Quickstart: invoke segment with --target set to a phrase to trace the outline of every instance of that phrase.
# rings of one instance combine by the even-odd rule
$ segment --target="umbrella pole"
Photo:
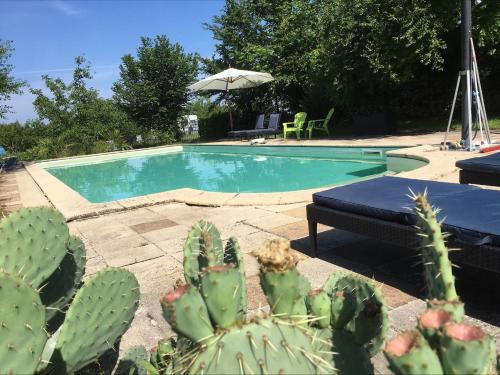
[[[230,120],[230,130],[233,131],[233,121],[232,112],[229,103],[229,91],[228,87],[229,81],[228,79],[226,82],[226,95],[228,99],[229,116]]]

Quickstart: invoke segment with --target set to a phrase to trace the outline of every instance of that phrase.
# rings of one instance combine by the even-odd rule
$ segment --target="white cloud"
[[[44,74],[57,73],[73,72],[74,66],[70,68],[53,68],[41,70],[21,71],[16,71],[12,73],[12,75],[19,76],[40,75]],[[105,65],[91,66],[91,72],[98,74],[102,70],[112,70],[118,72],[118,64],[114,64],[112,65]]]
[[[51,0],[49,4],[54,8],[60,11],[66,15],[69,16],[74,16],[80,14],[80,11],[71,4],[69,2],[61,0]]]

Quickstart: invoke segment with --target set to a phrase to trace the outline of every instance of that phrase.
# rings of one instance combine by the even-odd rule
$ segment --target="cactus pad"
[[[195,287],[188,285],[179,286],[173,291],[164,296],[161,301],[163,316],[176,332],[188,338],[194,342],[199,342],[205,340],[213,335],[213,330],[207,308],[201,295]]]
[[[148,373],[139,363],[142,361],[149,361],[149,356],[147,351],[144,346],[133,346],[126,352],[119,362],[115,372],[116,375],[148,375]]]
[[[69,237],[69,232],[64,217],[56,210],[46,207],[39,207],[35,208],[23,208],[11,214],[0,222],[0,269],[12,274],[20,274],[24,281],[36,288],[40,287],[44,282],[57,268],[66,254]]]
[[[333,299],[332,306],[332,312],[336,303],[335,298],[346,298],[342,302],[342,309],[346,303],[346,312],[343,318],[344,322],[351,312],[353,303],[355,311],[353,319],[346,325],[345,329],[352,332],[358,343],[364,345],[366,350],[372,355],[378,352],[381,347],[388,328],[388,312],[382,295],[379,289],[372,283],[361,278],[350,275],[345,275],[341,277],[334,277],[336,282],[328,281],[325,285],[329,289]],[[338,319],[332,313],[332,319]]]
[[[370,360],[370,356],[363,346],[360,346],[356,341],[352,333],[342,330],[337,331],[333,331],[333,335],[331,338],[334,355],[335,366],[339,374],[373,374],[373,367]]]
[[[331,302],[329,297],[326,292],[321,289],[316,289],[309,292],[306,298],[306,305],[309,313],[317,319],[313,324],[321,328],[326,328],[330,326],[331,320]]]
[[[281,240],[271,240],[265,242],[254,254],[258,261],[260,266],[260,284],[272,311],[275,315],[295,317],[300,320],[307,316],[307,311],[305,299],[311,288],[309,281],[305,278],[297,271],[296,266],[299,259],[291,250],[289,241]]]
[[[417,225],[420,231],[422,237],[421,252],[424,275],[429,299],[434,299],[450,301],[459,300],[455,287],[454,277],[452,273],[451,263],[448,256],[448,252],[441,229],[436,217],[437,211],[429,204],[425,195],[418,195],[414,197],[415,205],[415,212],[417,215]]]
[[[91,276],[79,290],[66,314],[65,321],[61,327],[53,358],[56,371],[73,372],[96,360],[105,352],[112,347],[118,338],[127,330],[131,323],[138,305],[139,297],[139,285],[134,275],[128,271],[116,268],[107,268]]]
[[[45,284],[40,293],[41,298],[43,303],[46,307],[46,317],[47,321],[53,318],[58,312],[62,312],[73,296],[80,285],[85,269],[85,248],[83,242],[77,237],[71,236],[68,246],[68,250],[60,265],[52,275],[46,280]]]
[[[193,352],[186,355],[180,362],[184,364],[184,368],[188,373],[227,374],[277,374],[281,373],[292,374],[330,373],[334,370],[328,355],[320,353],[313,340],[312,333],[278,319],[266,318],[247,324],[240,328],[236,327],[211,339],[211,344],[201,349],[197,347]],[[192,365],[188,366],[192,359]]]
[[[201,291],[211,318],[217,327],[227,328],[235,324],[238,319],[238,310],[240,309],[241,293],[241,279],[239,270],[235,269],[231,263],[227,265],[208,267],[204,269],[201,278]]]
[[[243,321],[246,319],[247,305],[247,298],[246,277],[244,267],[244,263],[243,258],[240,247],[236,238],[230,237],[227,242],[225,247],[224,254],[224,263],[227,264],[232,263],[239,271],[240,276],[241,292],[241,299],[239,303],[238,320]]]
[[[0,272],[0,374],[19,374],[34,373],[40,361],[44,346],[48,337],[43,329],[45,322],[45,312],[40,300],[38,293],[19,278],[15,276]]]
[[[224,251],[219,231],[212,223],[200,220],[190,230],[183,249],[184,257],[183,263],[185,280],[189,285],[199,286],[200,282],[200,274],[203,268],[209,266],[224,265]]]

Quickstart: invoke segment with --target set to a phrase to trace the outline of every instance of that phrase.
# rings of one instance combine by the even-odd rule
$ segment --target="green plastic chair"
[[[332,117],[334,112],[334,108],[331,108],[327,115],[325,119],[312,120],[308,121],[308,125],[306,129],[306,133],[308,134],[308,138],[311,139],[313,130],[322,131],[327,133],[328,137],[330,136],[328,125]]]
[[[284,139],[286,139],[286,137],[287,133],[291,132],[295,132],[296,134],[297,139],[300,140],[300,133],[302,132],[304,125],[306,121],[307,113],[303,112],[300,112],[295,115],[294,120],[293,122],[288,122],[282,123],[283,129]]]

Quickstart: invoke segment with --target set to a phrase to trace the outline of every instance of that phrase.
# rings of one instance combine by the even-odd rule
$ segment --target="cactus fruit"
[[[53,356],[53,363],[49,368],[57,372],[73,372],[96,360],[105,352],[112,347],[128,328],[131,323],[138,305],[139,297],[139,286],[135,277],[131,272],[116,268],[107,268],[90,276],[82,287],[77,292],[68,310],[63,324],[60,329]]]
[[[427,307],[430,309],[438,309],[448,311],[451,315],[451,319],[455,322],[461,322],[465,314],[464,308],[464,304],[459,300],[449,301],[445,301],[434,299],[427,301]]]
[[[420,333],[407,331],[399,335],[387,343],[384,353],[389,363],[390,369],[397,375],[436,375],[443,374],[443,370],[437,354],[431,348],[425,339]]]
[[[200,276],[201,272],[204,267],[220,265],[224,265],[224,252],[219,232],[213,224],[200,219],[190,230],[183,249],[184,255],[184,263],[183,261],[185,279],[188,284],[195,286],[200,286]]]
[[[447,374],[492,374],[495,370],[495,348],[492,338],[484,333],[481,328],[464,323],[456,323],[445,326],[443,332],[440,342],[440,353],[444,372]]]
[[[195,287],[188,285],[182,285],[162,298],[161,303],[164,317],[176,332],[186,337],[195,342],[202,342],[213,335],[214,330],[211,324],[207,308],[201,295]]]
[[[133,346],[126,352],[119,362],[115,372],[116,375],[148,375],[146,369],[139,364],[143,361],[149,361],[149,356],[147,351],[144,346]]]
[[[40,361],[45,344],[48,338],[43,328],[45,323],[45,311],[37,292],[18,277],[0,272],[0,374],[25,374],[34,373]]]
[[[442,330],[444,326],[452,321],[452,316],[449,312],[445,310],[433,309],[428,309],[421,314],[418,321],[418,329],[429,343],[433,349],[437,349],[439,346],[440,338],[442,334]]]
[[[238,318],[238,312],[240,308],[241,294],[242,291],[240,273],[231,263],[226,265],[208,267],[203,270],[201,278],[201,290],[210,316],[217,326],[223,328],[229,328],[237,322]]]
[[[10,274],[20,274],[25,282],[36,288],[42,286],[44,282],[57,268],[66,254],[69,237],[69,232],[64,217],[56,210],[46,207],[38,207],[34,208],[22,208],[9,215],[0,222],[0,269]]]

